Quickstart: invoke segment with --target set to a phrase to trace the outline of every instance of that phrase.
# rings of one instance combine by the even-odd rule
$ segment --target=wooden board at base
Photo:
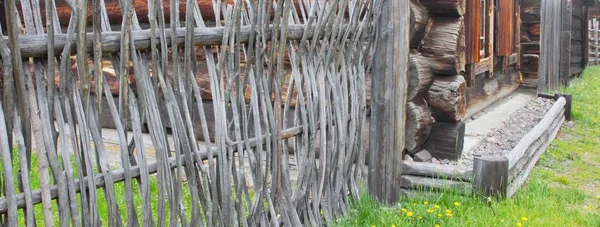
[[[466,91],[467,107],[466,113],[463,120],[468,118],[497,101],[505,97],[517,89],[520,83],[520,76],[518,71],[513,67],[509,67],[504,74],[498,71],[494,73],[494,77],[490,79],[486,78],[484,74],[477,75],[475,81],[474,86],[467,87]]]

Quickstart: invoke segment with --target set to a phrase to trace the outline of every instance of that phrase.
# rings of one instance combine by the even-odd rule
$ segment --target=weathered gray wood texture
[[[379,124],[375,128],[388,138],[371,144],[383,144],[380,161],[376,178],[387,183],[387,188],[374,192],[392,199],[400,179],[401,152],[404,147],[404,128],[409,50],[409,1],[268,1],[210,1],[214,24],[207,25],[196,0],[147,1],[145,15],[137,15],[139,1],[119,0],[122,24],[110,24],[105,1],[70,0],[72,10],[68,27],[61,27],[54,0],[44,0],[45,10],[40,9],[39,1],[22,0],[17,12],[15,0],[4,0],[8,35],[0,33],[2,100],[0,110],[0,150],[2,165],[0,204],[1,225],[17,226],[17,215],[22,212],[27,226],[197,226],[321,226],[345,214],[348,197],[360,195],[359,184],[366,181],[364,135],[368,104],[366,82],[372,68],[378,78],[374,84],[394,93],[372,111]],[[110,147],[103,142],[102,126],[114,127],[118,146]],[[110,86],[102,71],[107,69],[103,62],[109,62],[119,86]],[[421,65],[414,73],[422,76],[416,85],[426,87],[431,76]],[[200,72],[207,76],[209,89],[200,88],[194,76]],[[383,56],[374,57],[375,38],[382,40],[376,48],[387,49]],[[386,60],[384,65],[370,61],[378,57]],[[42,213],[33,213],[33,207],[40,204]],[[211,92],[209,101],[202,95],[207,89]],[[154,151],[146,149],[149,137]],[[319,157],[313,141],[319,141]],[[290,165],[290,152],[293,156],[296,165]],[[395,29],[393,34],[386,33],[389,26]],[[186,17],[164,17],[170,14]],[[34,180],[41,185],[33,187]]]
[[[538,92],[554,91],[558,89],[560,85],[567,85],[573,76],[581,73],[585,64],[587,56],[585,54],[589,40],[587,38],[587,31],[588,23],[587,14],[587,7],[582,0],[570,0],[566,1],[552,0],[541,1],[541,33],[540,52],[538,69],[539,75],[538,88]],[[535,58],[528,59],[535,62]],[[534,65],[529,65],[530,70]]]
[[[507,196],[511,198],[526,180],[530,173],[542,154],[545,152],[558,133],[565,119],[565,112],[566,100],[564,97],[560,97],[549,111],[544,116],[540,122],[528,133],[521,139],[515,148],[505,155],[509,161],[508,171],[509,179],[509,183],[507,191]]]
[[[407,74],[409,69],[410,19],[410,1],[381,0],[381,15],[374,20],[377,25],[375,54],[373,58],[373,72],[371,105],[369,165],[368,187],[372,194],[383,202],[391,204],[395,203],[399,200],[402,168],[402,158],[406,142],[405,125],[407,117],[407,111],[406,107],[408,83]]]
[[[473,171],[474,175],[473,184],[473,191],[478,195],[485,197],[493,197],[499,199],[506,198],[508,182],[508,158],[501,156],[483,156],[481,157],[475,157],[474,160]]]

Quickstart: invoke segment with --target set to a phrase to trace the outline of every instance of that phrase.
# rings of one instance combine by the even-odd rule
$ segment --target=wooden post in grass
[[[560,97],[564,97],[566,101],[564,114],[565,116],[565,120],[570,121],[571,119],[572,100],[572,95],[570,94],[557,94],[556,93],[555,98],[557,101]]]
[[[370,149],[368,161],[368,186],[370,193],[383,203],[392,204],[397,202],[400,192],[400,183],[402,168],[402,157],[405,144],[405,131],[407,88],[407,80],[409,53],[410,13],[410,1],[398,0],[376,0],[375,7],[381,7],[381,15],[376,20],[376,40],[375,54],[373,58],[372,77],[371,121],[370,130]]]
[[[473,172],[474,173],[473,188],[474,193],[486,197],[492,197],[498,199],[505,199],[507,194],[509,162],[508,158],[501,156],[482,156],[480,157],[475,157],[474,161]]]

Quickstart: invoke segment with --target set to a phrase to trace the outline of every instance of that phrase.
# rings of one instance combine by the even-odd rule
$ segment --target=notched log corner
[[[463,118],[466,112],[466,82],[463,76],[459,75],[454,76],[436,76],[432,85],[426,97],[427,102],[432,111],[432,114],[437,121],[448,122],[458,122]]]

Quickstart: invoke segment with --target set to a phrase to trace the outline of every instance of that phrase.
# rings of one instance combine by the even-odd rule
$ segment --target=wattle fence
[[[367,113],[367,80],[373,62],[374,72],[388,72],[373,87],[382,86],[380,94],[405,87],[408,51],[408,1],[328,0],[267,0],[223,2],[187,0],[182,8],[179,0],[157,1],[121,0],[118,8],[123,15],[118,25],[111,21],[104,0],[46,0],[42,2],[31,0],[4,0],[6,27],[0,30],[2,88],[0,115],[0,146],[2,173],[0,180],[0,221],[3,225],[116,226],[280,226],[321,225],[346,214],[348,201],[359,194],[360,182],[366,182],[365,120]],[[369,183],[383,188],[374,194],[390,194],[389,182],[399,174],[381,174],[380,169],[395,166],[386,156],[400,158],[401,148],[370,159],[384,164],[371,166]],[[120,162],[109,162],[110,150],[105,144],[100,116],[109,116],[119,141],[116,149]],[[377,119],[382,132],[387,127],[398,133],[404,130],[401,111]],[[376,117],[384,106],[402,99],[403,93],[393,92],[394,97],[380,95],[371,114]],[[103,73],[107,61],[112,68],[118,85],[112,88]],[[56,5],[68,6],[68,26],[61,26],[62,11]],[[403,146],[403,142],[382,139],[382,148]],[[150,160],[144,140],[149,137],[156,157]],[[401,137],[371,130],[371,137]],[[203,19],[208,4],[213,21]],[[137,14],[140,4],[147,8],[147,15]],[[197,78],[206,79],[208,87],[200,87]],[[374,55],[377,45],[387,50]],[[170,15],[185,15],[185,21],[176,16],[164,17]],[[383,29],[376,22],[386,20]],[[389,119],[399,119],[397,126]],[[395,108],[402,110],[404,101]]]

